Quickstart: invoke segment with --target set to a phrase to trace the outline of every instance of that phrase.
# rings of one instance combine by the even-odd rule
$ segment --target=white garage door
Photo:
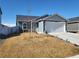
[[[56,33],[61,32],[65,32],[65,22],[45,22],[45,30],[49,33]]]

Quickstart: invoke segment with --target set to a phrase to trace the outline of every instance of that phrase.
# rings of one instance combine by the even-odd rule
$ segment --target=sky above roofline
[[[79,0],[0,0],[0,5],[2,9],[2,14],[3,12],[2,17],[2,23],[4,24],[8,24],[8,26],[13,24],[14,27],[14,23],[16,26],[16,15],[30,15],[34,16],[32,15],[37,16],[41,16],[47,14],[52,14],[56,13],[64,17],[65,18],[70,18],[74,17],[79,16]]]

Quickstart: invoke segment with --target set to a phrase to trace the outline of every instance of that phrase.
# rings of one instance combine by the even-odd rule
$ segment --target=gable
[[[48,17],[43,19],[44,20],[57,22],[65,22],[66,20],[62,17],[56,14],[52,15]]]

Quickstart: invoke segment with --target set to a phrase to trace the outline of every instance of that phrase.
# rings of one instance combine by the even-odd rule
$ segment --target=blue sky
[[[2,23],[5,24],[10,25],[8,26],[12,25],[10,26],[15,25],[16,25],[16,15],[30,15],[41,16],[45,14],[52,14],[57,13],[66,18],[71,18],[72,17],[79,16],[79,0],[0,0],[0,5],[2,9],[3,14],[2,17]],[[31,11],[30,13],[28,12]]]

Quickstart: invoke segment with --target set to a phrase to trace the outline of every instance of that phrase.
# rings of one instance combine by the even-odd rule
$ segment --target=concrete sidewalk
[[[49,35],[51,35],[55,36],[64,40],[70,41],[71,43],[79,45],[79,34],[71,33],[49,33]]]
[[[74,56],[68,57],[69,58],[79,58],[79,55]]]

